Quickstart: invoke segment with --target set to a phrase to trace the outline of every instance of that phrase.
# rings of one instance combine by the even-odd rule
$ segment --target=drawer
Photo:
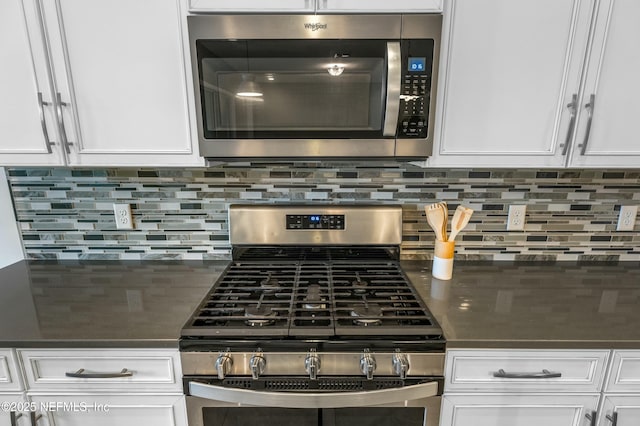
[[[18,366],[17,356],[13,350],[9,349],[0,349],[0,392],[11,392],[23,390],[23,385],[19,367]]]
[[[447,352],[445,372],[445,392],[464,391],[493,391],[558,392],[601,392],[609,351],[557,350],[452,350]]]
[[[611,368],[605,388],[605,392],[640,392],[640,350],[615,350],[612,357]]]
[[[145,350],[107,349],[76,350],[70,349],[52,349],[42,350],[18,350],[24,366],[26,385],[29,390],[42,391],[78,390],[115,391],[132,391],[175,392],[181,390],[181,372],[178,351],[146,349]]]

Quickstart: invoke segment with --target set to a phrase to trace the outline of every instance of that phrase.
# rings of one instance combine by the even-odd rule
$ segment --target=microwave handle
[[[189,395],[216,401],[231,403],[240,403],[253,406],[287,408],[330,408],[375,406],[383,404],[400,403],[409,400],[416,400],[438,395],[438,382],[430,382],[397,388],[370,391],[350,392],[321,393],[267,392],[217,386],[191,381],[189,385]]]
[[[399,42],[387,42],[387,77],[386,104],[384,120],[383,137],[395,137],[397,128],[400,103],[401,79],[401,51]]]

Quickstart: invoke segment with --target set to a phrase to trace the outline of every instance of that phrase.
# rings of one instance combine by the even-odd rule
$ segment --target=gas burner
[[[353,292],[356,294],[363,294],[367,292],[369,284],[367,281],[361,279],[358,272],[356,272],[356,278],[351,284],[353,288]]]
[[[245,324],[252,326],[258,326],[260,327],[275,324],[275,317],[277,317],[277,312],[268,307],[257,305],[259,306],[245,308],[245,318],[246,316]]]
[[[321,291],[320,285],[316,284],[312,284],[307,287],[305,302],[303,306],[305,310],[313,310],[326,309],[326,304],[324,303],[320,293]]]
[[[375,303],[367,303],[366,300],[364,305],[354,306],[350,312],[351,317],[353,317],[353,323],[356,325],[370,326],[371,325],[378,325],[382,323],[381,316],[382,318],[382,309],[379,304]]]
[[[281,289],[278,279],[271,276],[271,273],[268,273],[267,278],[263,279],[260,283],[260,285],[264,292],[269,293],[276,292]]]

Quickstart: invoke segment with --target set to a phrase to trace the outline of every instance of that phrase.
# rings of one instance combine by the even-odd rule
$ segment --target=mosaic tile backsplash
[[[209,168],[187,169],[86,169],[48,168],[8,169],[8,175],[27,256],[32,259],[204,259],[230,258],[227,219],[227,205],[234,203],[402,204],[404,220],[402,258],[432,259],[434,236],[425,219],[424,206],[440,200],[448,201],[451,215],[459,203],[476,210],[467,228],[457,237],[456,258],[471,260],[550,261],[636,261],[640,260],[640,233],[636,231],[619,232],[615,231],[620,205],[640,205],[640,170],[497,170],[425,169],[406,163],[387,162],[347,163],[231,163]],[[135,230],[116,230],[112,203],[131,203]],[[525,231],[506,231],[507,212],[510,204],[527,204]]]

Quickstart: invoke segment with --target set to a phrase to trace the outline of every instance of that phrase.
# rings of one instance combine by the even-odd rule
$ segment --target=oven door
[[[194,382],[189,382],[189,389],[191,396],[187,396],[187,407],[190,426],[237,426],[257,423],[274,425],[317,426],[351,426],[355,424],[367,426],[403,425],[408,426],[438,426],[439,420],[441,397],[438,393],[438,382],[431,382],[399,388],[360,392],[325,392],[321,393],[267,392],[228,388]]]

